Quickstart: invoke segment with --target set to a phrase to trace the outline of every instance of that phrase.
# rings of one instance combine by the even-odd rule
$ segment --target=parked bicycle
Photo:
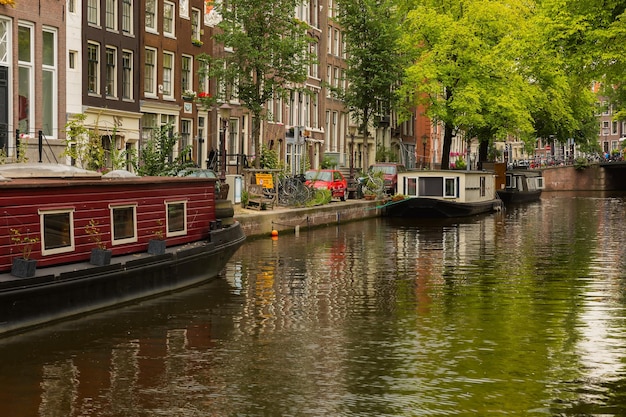
[[[304,177],[301,174],[296,176],[292,176],[280,178],[278,180],[278,203],[281,205],[302,207],[300,206],[305,206],[312,196],[311,189],[305,185]]]

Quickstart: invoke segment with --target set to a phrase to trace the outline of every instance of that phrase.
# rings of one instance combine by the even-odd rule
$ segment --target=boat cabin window
[[[417,194],[417,179],[415,178],[406,178],[406,190],[405,194],[411,196],[416,196]]]
[[[110,206],[111,213],[112,235],[112,244],[115,245],[137,242],[136,205],[126,205],[124,206]]]
[[[441,197],[443,192],[443,177],[419,177],[419,196],[426,196]]]
[[[456,180],[455,178],[445,178],[444,197],[457,197],[457,193]]]
[[[45,256],[60,253],[75,251],[73,220],[73,209],[64,209],[60,210],[39,210],[40,219],[41,241],[42,255]]]
[[[187,231],[186,213],[187,203],[186,201],[178,201],[174,202],[166,202],[167,210],[167,237],[174,236],[186,235]]]
[[[486,195],[486,178],[482,176],[480,178],[480,195],[481,197],[485,197]]]

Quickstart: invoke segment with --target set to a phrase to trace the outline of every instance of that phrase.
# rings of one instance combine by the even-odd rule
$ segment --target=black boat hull
[[[162,255],[137,254],[113,258],[111,265],[97,267],[84,263],[53,267],[38,271],[39,276],[26,279],[0,277],[0,336],[80,315],[109,308],[165,293],[175,291],[211,280],[217,276],[246,238],[238,222],[231,226],[211,231],[210,240],[187,244],[172,248]]]

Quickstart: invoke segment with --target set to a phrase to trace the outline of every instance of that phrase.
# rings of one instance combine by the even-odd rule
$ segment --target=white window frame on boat
[[[458,194],[457,189],[457,184],[456,177],[444,177],[442,194],[444,198],[457,198]],[[447,186],[448,182],[452,182],[452,193],[448,193],[447,190]]]
[[[125,244],[137,242],[138,239],[137,234],[137,203],[132,203],[130,204],[123,204],[109,205],[110,214],[111,234],[111,242],[112,246],[120,245]],[[129,237],[125,237],[117,239],[115,235],[115,218],[114,214],[115,210],[122,209],[127,209],[132,208],[132,212],[133,220],[132,218],[133,235]]]
[[[40,224],[41,246],[42,256],[47,256],[61,253],[72,252],[75,250],[74,218],[75,208],[60,208],[56,209],[41,209],[37,211],[40,217]],[[46,249],[46,220],[46,216],[51,215],[58,215],[61,214],[69,214],[68,229],[69,235],[68,237],[70,241],[68,245]]]
[[[166,236],[171,237],[187,235],[187,200],[177,200],[173,201],[165,201],[166,211]],[[183,204],[183,228],[175,230],[169,230],[172,223],[170,217],[170,206]]]

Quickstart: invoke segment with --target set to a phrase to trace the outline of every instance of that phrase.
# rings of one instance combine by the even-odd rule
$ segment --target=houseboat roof
[[[62,164],[42,163],[16,163],[10,164],[0,165],[0,176],[4,182],[10,179],[33,178],[98,178],[102,177],[101,173],[87,170],[72,166]]]

